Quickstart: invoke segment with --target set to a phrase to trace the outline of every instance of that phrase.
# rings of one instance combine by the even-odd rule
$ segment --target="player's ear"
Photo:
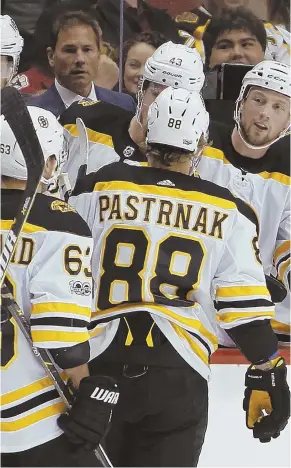
[[[52,67],[54,67],[54,49],[53,51],[52,47],[47,47],[47,49],[46,49],[49,65]]]

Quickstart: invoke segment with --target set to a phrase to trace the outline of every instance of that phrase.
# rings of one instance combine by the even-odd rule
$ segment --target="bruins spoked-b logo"
[[[38,118],[38,122],[40,126],[40,127],[44,128],[48,128],[49,127],[49,123],[47,118],[43,116],[39,116]]]

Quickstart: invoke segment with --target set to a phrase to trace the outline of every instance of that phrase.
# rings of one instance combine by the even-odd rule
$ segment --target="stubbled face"
[[[241,126],[244,136],[249,143],[255,146],[262,146],[273,141],[278,137],[280,133],[288,127],[290,123],[290,98],[274,91],[263,88],[253,87],[242,104],[241,111]]]
[[[139,81],[143,74],[145,64],[148,58],[152,56],[155,50],[154,47],[145,43],[138,43],[130,48],[125,62],[124,71],[124,85],[127,91],[132,94],[136,94],[138,89],[138,85]]]
[[[255,36],[252,35],[249,31],[243,30],[232,30],[230,31],[225,31],[220,35],[218,37],[211,53],[210,62],[210,67],[224,63],[235,63],[255,65],[264,59],[264,52],[261,45]]]
[[[81,24],[69,26],[59,32],[55,49],[48,48],[48,57],[50,65],[53,67],[57,80],[66,88],[82,96],[88,96],[91,89],[92,83],[97,75],[100,53],[100,49],[97,42],[97,38],[95,32],[89,25]]]

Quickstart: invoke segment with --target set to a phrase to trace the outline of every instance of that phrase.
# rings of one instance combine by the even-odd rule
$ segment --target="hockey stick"
[[[67,407],[70,408],[72,404],[75,391],[75,388],[68,382],[66,385],[59,374],[54,362],[48,350],[35,347],[33,343],[30,331],[30,326],[26,318],[14,299],[5,281],[1,288],[2,307],[13,317],[31,348],[32,352],[43,368],[48,377],[51,379],[53,384],[59,395]],[[113,467],[102,446],[101,445],[93,452],[104,467]]]
[[[76,124],[78,132],[79,143],[80,149],[80,153],[85,155],[85,166],[86,170],[84,175],[86,175],[88,165],[89,155],[89,141],[86,127],[83,120],[80,117],[76,118]]]
[[[20,93],[14,87],[6,87],[1,90],[1,111],[13,132],[21,150],[26,163],[27,173],[27,183],[16,215],[6,240],[0,259],[0,286],[2,286],[4,279],[6,270],[13,254],[21,231],[31,209],[43,171],[45,162],[42,150],[36,132],[26,105]]]

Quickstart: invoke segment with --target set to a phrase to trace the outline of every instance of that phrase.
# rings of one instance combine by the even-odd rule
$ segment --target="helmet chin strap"
[[[278,137],[268,142],[263,145],[253,145],[247,141],[242,131],[242,129],[240,123],[237,123],[237,129],[240,136],[245,145],[249,148],[255,150],[259,150],[268,148],[276,142],[282,138],[286,135],[290,126],[285,130],[284,130],[280,133]]]

